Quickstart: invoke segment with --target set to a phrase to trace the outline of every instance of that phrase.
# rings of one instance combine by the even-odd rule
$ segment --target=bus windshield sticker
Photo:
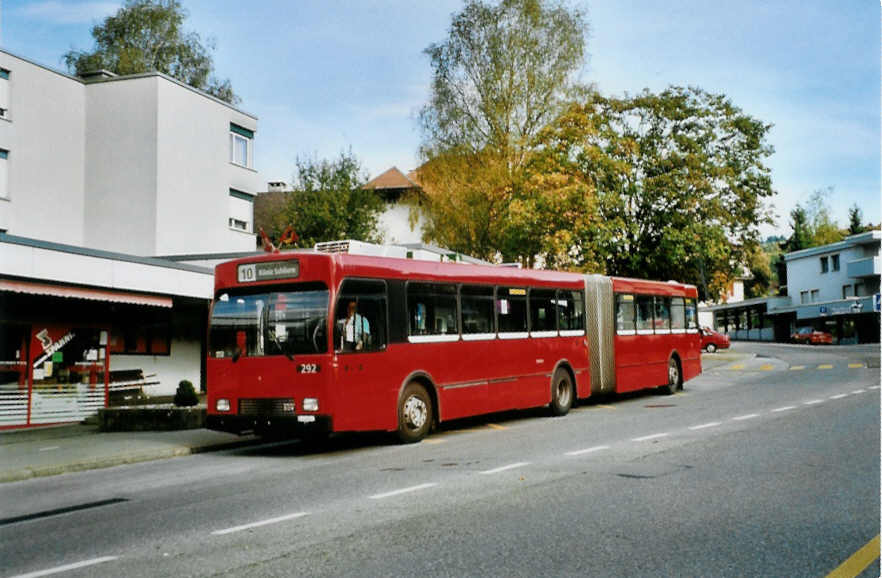
[[[287,260],[283,261],[265,262],[245,264],[239,265],[237,269],[237,280],[241,283],[272,280],[294,278],[299,277],[300,269],[300,265],[298,260]]]

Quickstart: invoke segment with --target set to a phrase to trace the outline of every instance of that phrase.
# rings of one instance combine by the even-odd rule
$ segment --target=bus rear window
[[[293,290],[276,292],[235,294],[231,292],[219,295],[211,310],[209,355],[218,358],[246,356],[251,357],[278,355],[291,356],[301,354],[324,353],[328,348],[327,323],[329,292],[323,284],[306,284]]]

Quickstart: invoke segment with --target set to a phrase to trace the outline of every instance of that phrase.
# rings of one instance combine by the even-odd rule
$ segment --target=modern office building
[[[262,181],[253,167],[257,118],[159,72],[118,77],[103,70],[83,77],[71,76],[0,50],[0,428],[77,420],[106,403],[119,389],[148,386],[150,394],[171,394],[182,379],[202,384],[207,313],[213,289],[213,269],[166,258],[162,255],[240,254],[254,252],[253,199]]]

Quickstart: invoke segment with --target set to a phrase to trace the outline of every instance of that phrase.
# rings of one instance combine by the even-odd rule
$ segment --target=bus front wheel
[[[573,404],[575,395],[573,383],[569,373],[563,369],[558,369],[554,374],[552,384],[552,392],[550,408],[553,416],[562,416],[568,413]]]
[[[400,398],[398,409],[398,439],[404,443],[413,443],[422,440],[427,434],[432,425],[433,414],[432,401],[426,389],[421,383],[411,382],[405,388]]]

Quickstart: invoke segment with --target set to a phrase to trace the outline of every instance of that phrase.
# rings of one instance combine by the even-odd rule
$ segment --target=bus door
[[[334,349],[337,356],[337,390],[335,396],[334,428],[339,430],[362,429],[389,429],[394,427],[397,388],[398,384],[394,383],[385,352],[388,343],[387,312],[387,287],[383,280],[345,279],[338,294],[334,316]]]

